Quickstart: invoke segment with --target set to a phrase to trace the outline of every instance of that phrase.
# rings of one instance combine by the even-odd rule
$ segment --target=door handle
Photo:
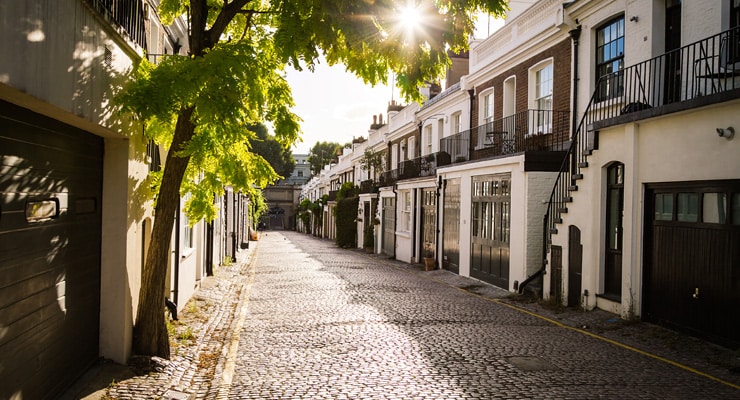
[[[693,294],[692,293],[692,298],[695,299],[699,299],[699,288],[695,288],[695,290]]]

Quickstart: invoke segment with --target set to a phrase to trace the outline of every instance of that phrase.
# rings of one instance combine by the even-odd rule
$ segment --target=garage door
[[[97,359],[99,323],[102,165],[103,143],[99,137],[4,102],[0,103],[0,398],[21,398],[26,399],[54,397]]]
[[[740,310],[738,306],[740,302],[740,181],[708,181],[649,185],[646,194],[645,282],[643,290],[645,301],[643,313],[645,319],[675,327],[732,346],[740,345]]]

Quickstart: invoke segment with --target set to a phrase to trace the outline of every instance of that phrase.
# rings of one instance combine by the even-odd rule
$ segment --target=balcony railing
[[[142,2],[138,0],[87,0],[88,4],[102,16],[107,21],[113,23],[122,29],[124,33],[128,35],[129,39],[136,43],[146,50],[145,16]]]
[[[570,131],[570,111],[534,110],[526,110],[507,117],[490,122],[440,140],[440,150],[449,154],[452,163],[467,161],[471,159],[477,159],[493,157],[530,151],[563,151],[567,149]],[[473,148],[469,147],[472,139],[474,144]]]
[[[740,88],[740,26],[718,34],[602,77],[598,82],[594,95],[595,107],[592,107],[589,122],[604,120],[637,111],[665,106],[670,104],[699,98]]]
[[[442,138],[440,141],[440,151],[449,154],[451,162],[460,162],[470,160],[470,138],[472,130],[467,130],[448,137]]]

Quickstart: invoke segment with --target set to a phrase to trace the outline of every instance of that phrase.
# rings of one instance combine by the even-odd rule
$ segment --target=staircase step
[[[579,168],[587,168],[588,166],[588,162],[579,162],[578,164]]]
[[[578,191],[578,186],[576,185],[570,185],[568,188],[568,190],[572,192],[574,191]]]
[[[558,233],[558,229],[556,228],[551,228],[550,231],[551,235],[552,233],[553,235]]]
[[[583,179],[583,174],[574,174],[571,176],[571,180],[574,181]]]
[[[562,224],[562,218],[554,218],[553,221],[554,223],[558,224]]]
[[[557,209],[558,213],[563,214],[568,213],[568,208],[566,207],[561,207]]]
[[[563,202],[567,203],[572,202],[573,202],[573,198],[571,196],[567,196],[563,198]]]

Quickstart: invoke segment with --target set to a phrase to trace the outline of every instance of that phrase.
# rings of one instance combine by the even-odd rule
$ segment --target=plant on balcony
[[[360,165],[362,170],[367,171],[371,171],[372,174],[371,179],[375,182],[377,182],[377,177],[384,172],[384,156],[383,152],[377,152],[367,147],[360,161]]]

